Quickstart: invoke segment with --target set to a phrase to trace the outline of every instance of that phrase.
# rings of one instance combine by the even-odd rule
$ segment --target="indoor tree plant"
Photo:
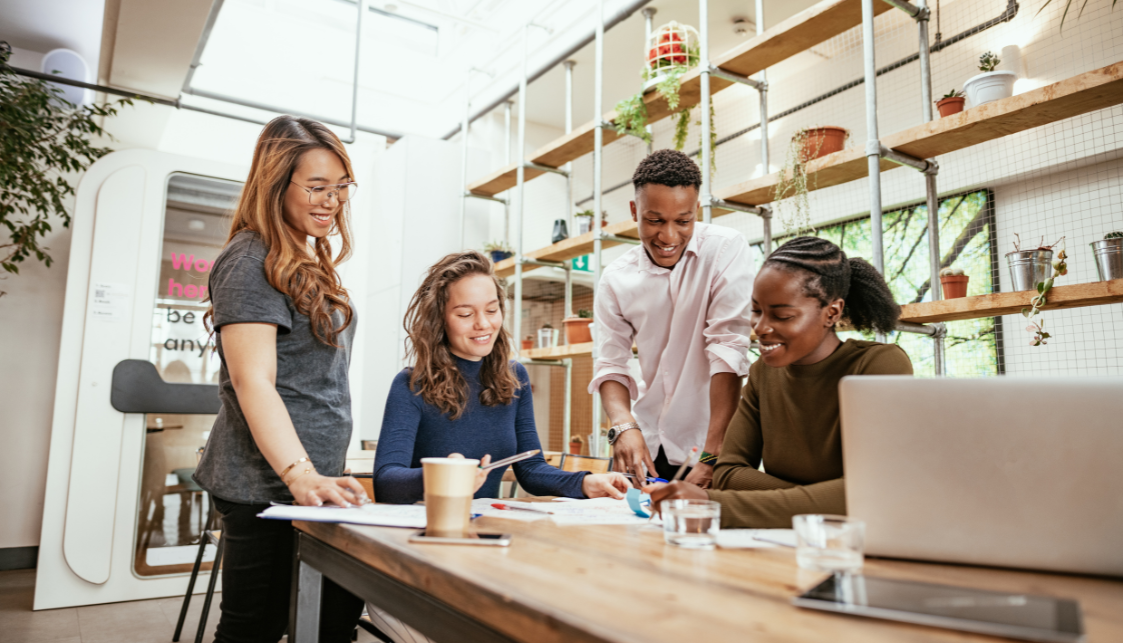
[[[965,101],[964,92],[953,89],[944,95],[940,100],[936,101],[937,108],[941,117],[946,117],[963,111]]]
[[[964,84],[964,90],[973,108],[977,106],[1012,96],[1016,75],[1013,71],[1000,70],[996,71],[996,67],[1002,62],[994,52],[986,52],[979,57],[979,69],[981,73],[967,80]]]
[[[0,265],[5,275],[18,274],[21,263],[32,257],[49,267],[54,262],[47,249],[40,242],[52,230],[51,219],[59,219],[65,228],[72,220],[65,201],[75,194],[74,175],[84,172],[93,162],[112,151],[109,147],[97,147],[90,140],[108,135],[97,122],[102,118],[116,115],[119,107],[133,104],[128,98],[100,105],[75,106],[61,98],[62,92],[44,80],[20,77],[6,64],[12,51],[6,42],[0,42],[0,223],[6,236],[0,236]]]
[[[1074,0],[1065,0],[1065,5],[1060,24],[1059,30],[1063,30],[1064,23],[1071,8]],[[1082,14],[1087,5],[1089,0],[1083,0],[1077,17],[1079,18]],[[1035,16],[1041,13],[1053,0],[1046,0],[1041,6]],[[1112,0],[1112,10],[1114,10],[1116,4],[1119,0]]]
[[[569,317],[563,320],[566,332],[567,345],[571,345],[590,342],[592,341],[590,326],[593,320],[593,316],[592,312],[586,309],[580,309],[575,317]]]

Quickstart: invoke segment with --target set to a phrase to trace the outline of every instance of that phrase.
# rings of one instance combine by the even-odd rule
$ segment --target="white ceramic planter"
[[[1016,74],[1011,71],[994,71],[976,75],[965,82],[964,87],[970,107],[973,107],[1012,96],[1014,84],[1017,78]]]

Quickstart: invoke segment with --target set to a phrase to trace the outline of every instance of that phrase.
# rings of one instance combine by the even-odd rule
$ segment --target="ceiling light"
[[[201,231],[205,230],[205,224],[204,220],[197,218],[193,218],[188,221],[188,226],[189,230],[196,231]]]

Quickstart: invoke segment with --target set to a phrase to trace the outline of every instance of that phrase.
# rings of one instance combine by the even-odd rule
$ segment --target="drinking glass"
[[[664,527],[665,542],[681,547],[713,549],[720,526],[720,503],[708,500],[691,499],[666,499],[660,504]]]
[[[863,521],[837,515],[804,514],[793,517],[793,525],[797,539],[797,562],[801,568],[825,572],[855,572],[862,568],[866,525]]]

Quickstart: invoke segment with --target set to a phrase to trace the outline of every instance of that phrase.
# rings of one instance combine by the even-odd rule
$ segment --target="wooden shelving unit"
[[[932,158],[1026,130],[1123,103],[1123,61],[1028,92],[986,104],[884,137],[883,144],[891,149],[918,158]],[[868,167],[864,146],[854,146],[807,163],[808,189],[823,189],[867,177]],[[778,172],[715,191],[715,196],[728,201],[749,205],[762,205],[772,202],[775,188],[781,177]],[[882,159],[881,171],[901,166]]]
[[[529,359],[538,360],[553,360],[577,357],[590,357],[592,353],[593,343],[588,342],[578,344],[548,348],[527,349],[520,351],[521,355]]]
[[[1123,103],[1123,62],[1076,76],[1029,92],[966,110],[958,114],[899,132],[883,139],[887,147],[920,158],[931,158],[1026,130]],[[868,165],[863,147],[853,147],[825,156],[808,164],[808,174],[814,176],[808,189],[821,189],[864,178],[868,175]],[[716,196],[724,200],[751,205],[763,205],[771,202],[779,172],[714,191]],[[590,253],[593,246],[592,232],[527,253],[530,258],[562,261]],[[618,236],[639,238],[635,222],[627,221],[608,225],[604,231]],[[514,259],[507,259],[496,266],[501,277],[514,274]],[[884,159],[881,164],[882,172],[899,166]],[[714,217],[732,213],[715,207]],[[617,244],[605,240],[605,248]],[[524,271],[536,268],[526,264]]]
[[[862,24],[861,0],[829,0],[817,4],[795,15],[722,55],[713,58],[712,64],[720,69],[743,76],[750,76]],[[596,122],[590,122],[537,150],[529,157],[532,163],[557,168],[593,151]],[[516,164],[511,164],[469,184],[467,189],[475,195],[493,196],[516,186]],[[682,77],[679,109],[695,106],[701,102],[700,71],[694,70]],[[672,115],[663,96],[657,90],[644,95],[649,124]],[[711,95],[730,86],[733,82],[714,76],[711,80]],[[602,140],[607,144],[621,137],[614,130],[605,129]],[[879,14],[894,9],[888,3],[877,2],[874,13]],[[545,173],[528,167],[525,171],[525,179],[530,180]],[[615,122],[615,111],[604,114],[603,122]]]
[[[1015,314],[1028,307],[1035,291],[1019,291],[902,305],[901,321],[919,323],[947,322]],[[1053,310],[1103,305],[1123,302],[1123,279],[1116,280],[1058,286],[1051,289],[1043,310]]]

